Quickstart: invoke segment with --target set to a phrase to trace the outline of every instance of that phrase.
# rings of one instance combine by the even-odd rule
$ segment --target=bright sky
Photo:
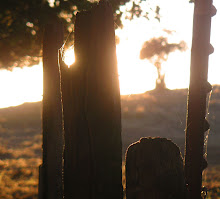
[[[161,22],[160,23],[156,20],[148,20],[144,18],[136,19],[132,21],[127,20],[123,21],[124,27],[125,28],[116,30],[116,35],[120,37],[120,43],[117,47],[118,68],[119,74],[121,94],[128,94],[141,93],[154,88],[157,75],[155,67],[151,63],[146,60],[139,60],[139,54],[143,43],[151,38],[163,35],[168,37],[170,42],[177,42],[184,40],[188,46],[188,50],[185,52],[175,52],[170,54],[167,62],[162,63],[163,70],[165,73],[165,79],[167,87],[171,89],[188,87],[189,81],[190,57],[190,52],[192,36],[193,4],[189,4],[187,0],[155,0],[151,1],[156,5],[160,5]],[[1,93],[0,108],[19,105],[25,102],[33,102],[42,100],[43,86],[42,64],[38,66],[20,68],[16,68],[12,71],[0,70],[0,91]],[[212,21],[211,42],[215,49],[215,52],[210,56],[209,69],[209,80],[211,84],[220,84],[220,79],[219,77],[220,71],[218,55],[220,54],[220,39],[219,41],[220,30],[218,27],[220,23],[220,17],[218,13],[213,17]],[[176,31],[170,36],[165,33],[162,29],[173,30]],[[213,4],[220,11],[220,1],[214,0]],[[144,7],[148,7],[146,0]]]

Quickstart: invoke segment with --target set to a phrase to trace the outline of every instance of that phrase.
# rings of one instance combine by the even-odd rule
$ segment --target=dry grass
[[[0,110],[0,199],[37,199],[38,185],[38,167],[41,163],[41,147],[42,143],[41,128],[41,104],[37,103],[29,104],[28,103],[21,106],[3,109]]]
[[[36,157],[32,158],[27,155],[33,155],[32,149],[25,148],[27,149],[23,150],[26,151],[25,154],[21,154],[21,149],[17,151],[11,149],[7,151],[5,148],[0,148],[1,152],[6,152],[2,155],[4,156],[0,155],[1,160],[0,161],[0,198],[3,199],[33,199],[37,198],[38,176],[38,167],[41,162],[41,161],[40,157]],[[28,154],[27,151],[31,151]],[[24,156],[24,158],[21,157]]]
[[[217,166],[211,166],[207,168],[208,169],[204,171],[203,178],[203,186],[207,187],[208,191],[208,195],[207,199],[219,199],[220,197],[220,167],[219,165]]]

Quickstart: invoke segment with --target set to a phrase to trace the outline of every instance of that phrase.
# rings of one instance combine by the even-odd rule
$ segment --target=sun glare
[[[69,67],[75,62],[75,59],[74,48],[72,47],[70,48],[64,52],[64,60],[65,64]]]
[[[156,74],[156,70],[152,64],[145,60],[140,60],[139,57],[139,52],[141,48],[142,43],[137,41],[137,40],[128,39],[127,35],[122,32],[118,32],[118,36],[119,34],[121,39],[120,42],[116,48],[117,51],[118,69],[120,85],[120,91],[122,95],[131,94],[143,93],[147,90],[151,90],[154,89],[155,85]]]
[[[43,75],[42,64],[40,65],[36,65],[32,67],[17,68],[13,69],[13,71],[2,70],[0,74],[0,85],[1,85],[0,89],[1,97],[0,104],[0,108],[19,105],[25,102],[34,102],[42,100],[43,86]]]

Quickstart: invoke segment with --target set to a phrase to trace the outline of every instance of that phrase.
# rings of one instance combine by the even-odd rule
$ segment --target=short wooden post
[[[62,94],[64,113],[65,143],[64,178],[64,191],[65,199],[71,199],[75,198],[86,199],[122,199],[122,174],[121,170],[122,160],[121,125],[121,119],[120,98],[116,54],[113,14],[110,5],[105,1],[101,1],[98,5],[94,7],[89,11],[84,11],[77,14],[75,26],[75,51],[76,63],[69,69],[61,64]]]
[[[171,141],[164,138],[141,138],[139,141],[131,145],[128,149],[126,155],[126,198],[129,199],[170,199],[168,198],[177,199],[184,199],[184,183],[183,162],[181,154],[179,148]]]
[[[52,17],[50,22],[45,28],[43,44],[43,109],[42,113],[43,143],[43,163],[40,167],[39,194],[39,199],[59,199],[63,198],[62,168],[63,138],[62,115],[61,97],[60,90],[60,79],[58,63],[58,49],[62,46],[63,42],[63,28],[61,24],[56,17]]]

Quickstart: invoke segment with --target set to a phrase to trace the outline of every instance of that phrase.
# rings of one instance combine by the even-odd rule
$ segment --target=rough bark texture
[[[39,199],[61,199],[63,196],[62,169],[63,137],[62,114],[61,96],[60,91],[60,79],[58,63],[58,49],[62,46],[63,42],[63,29],[61,24],[56,17],[51,17],[51,23],[46,25],[45,29],[43,45],[43,109],[42,113],[43,141],[43,163],[40,167],[39,194]]]
[[[208,58],[210,53],[212,52],[212,48],[210,44],[210,38],[211,20],[213,7],[212,4],[212,0],[196,0],[195,3],[194,13],[193,32],[192,48],[191,57],[191,63],[190,80],[188,100],[188,109],[186,129],[186,136],[185,159],[185,173],[186,183],[188,187],[188,198],[193,199],[201,199],[202,173],[205,166],[204,165],[205,162],[203,158],[204,135],[205,131],[207,131],[209,127],[208,123],[205,118],[206,116],[206,103],[207,95],[211,90],[211,85],[207,82],[208,70]]]
[[[164,138],[142,138],[141,140],[131,145],[128,149],[126,155],[126,199],[145,199],[147,198],[152,199],[184,199],[184,183],[183,162],[181,154],[179,148],[172,142]]]
[[[114,30],[113,15],[110,5],[104,1],[102,1],[90,11],[86,12],[81,12],[77,14],[75,26],[75,51],[76,61],[74,65],[68,69],[61,65],[62,90],[62,94],[64,113],[65,143],[64,178],[64,190],[66,199],[78,198],[85,199],[122,199],[122,182],[121,165],[122,161],[121,124],[121,115],[119,85],[117,67],[115,39]]]

